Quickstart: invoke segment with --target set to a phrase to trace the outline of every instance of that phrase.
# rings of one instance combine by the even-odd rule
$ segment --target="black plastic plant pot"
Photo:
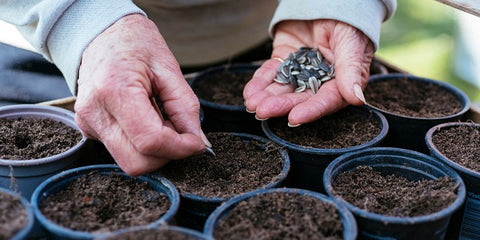
[[[466,192],[464,183],[460,176],[452,169],[428,155],[411,150],[388,147],[375,147],[342,155],[333,161],[326,169],[323,177],[326,191],[329,196],[342,205],[348,208],[354,215],[359,229],[359,238],[366,239],[444,239],[450,219],[453,213],[461,207],[465,200]],[[368,166],[383,174],[393,175],[406,178],[410,181],[429,180],[433,180],[442,177],[449,177],[453,179],[456,185],[458,185],[456,199],[447,207],[437,212],[431,214],[412,217],[401,217],[389,216],[370,212],[356,206],[346,201],[333,193],[333,187],[332,182],[339,174],[355,170],[359,166]]]
[[[49,177],[59,172],[78,166],[80,161],[78,161],[84,153],[87,145],[87,138],[83,135],[82,138],[76,145],[64,152],[51,156],[42,158],[26,160],[18,160],[0,159],[0,187],[8,188],[12,187],[12,178],[16,179],[13,187],[17,188],[25,198],[30,199],[31,195],[37,186],[43,181]],[[22,105],[13,105],[0,107],[0,118],[7,118],[12,119],[23,118],[48,119],[61,122],[74,129],[80,131],[74,120],[74,113],[70,111],[57,107],[31,104],[26,104]]]
[[[248,113],[244,104],[238,105],[232,105],[216,103],[214,100],[199,96],[199,101],[204,113],[204,118],[202,126],[205,132],[240,132],[258,135],[263,135],[260,121],[256,120],[254,114]],[[225,84],[232,80],[231,79],[225,78],[219,80],[212,77],[222,73],[227,72],[233,75],[240,74],[254,73],[260,66],[256,64],[244,63],[236,63],[209,68],[201,72],[190,80],[189,83],[192,88],[198,95],[199,87],[203,84],[213,81],[221,81]],[[208,94],[213,94],[213,92]]]
[[[138,227],[119,231],[115,233],[108,234],[108,235],[97,239],[99,240],[120,240],[143,239],[177,239],[200,240],[212,240],[214,239],[206,235],[201,232],[197,231],[187,228],[177,226],[165,225],[166,226],[154,227],[156,228],[148,227]]]
[[[439,117],[426,118],[422,117],[415,117],[397,114],[397,113],[368,104],[367,106],[380,112],[387,118],[390,129],[382,146],[403,148],[417,151],[428,154],[428,150],[425,144],[424,138],[427,131],[432,127],[441,123],[457,121],[461,120],[462,118],[469,109],[471,104],[467,95],[457,88],[447,83],[432,79],[419,77],[400,73],[392,73],[390,74],[375,75],[370,77],[368,86],[377,82],[388,81],[395,81],[399,79],[405,79],[408,81],[415,81],[427,84],[433,84],[451,93],[460,104],[461,108],[459,111],[453,114]]]
[[[480,173],[474,170],[468,168],[452,160],[439,150],[431,138],[440,131],[463,126],[468,126],[480,132],[480,124],[471,122],[450,122],[437,125],[431,128],[427,133],[425,137],[425,140],[432,156],[454,169],[462,178],[466,185],[467,195],[465,205],[463,211],[459,212],[457,217],[458,219],[458,226],[456,226],[454,232],[459,234],[460,239],[480,239],[480,215],[478,214],[480,211]],[[465,136],[467,139],[469,136]]]
[[[343,229],[343,239],[348,240],[353,240],[357,238],[358,231],[354,216],[352,214],[348,209],[334,201],[328,197],[320,193],[302,189],[286,188],[274,188],[272,189],[263,189],[240,195],[229,200],[216,209],[208,218],[205,224],[203,231],[207,236],[214,237],[214,231],[221,221],[241,202],[257,196],[275,193],[289,193],[301,196],[309,196],[318,199],[318,201],[329,203],[334,205],[337,209],[337,213],[339,214]],[[263,230],[268,232],[268,229]]]
[[[207,218],[218,206],[230,199],[231,198],[217,197],[207,197],[189,193],[180,193],[181,205],[178,213],[176,217],[176,222],[178,225],[198,230],[202,229]],[[284,182],[290,169],[290,159],[286,150],[279,149],[283,159],[282,165],[282,169],[275,181],[257,189],[267,189],[278,187]],[[235,136],[239,137],[245,141],[250,141],[254,140],[266,144],[269,140],[260,136],[244,133],[231,133]]]
[[[22,206],[26,213],[26,220],[25,224],[22,228],[15,232],[13,236],[9,236],[11,237],[8,239],[16,240],[20,240],[27,239],[27,237],[29,237],[33,227],[34,221],[34,215],[32,206],[26,198],[20,195],[5,188],[0,188],[0,190],[1,194],[5,194],[9,195],[14,198],[17,198],[20,202]],[[10,214],[7,216],[11,217],[15,215],[14,214]],[[8,229],[8,231],[14,231],[14,229]],[[7,234],[8,233],[4,232],[1,234],[4,236],[3,234]],[[15,222],[15,218],[14,220],[13,218],[11,222]],[[2,212],[6,212],[8,210],[3,210]]]
[[[51,195],[59,192],[64,189],[76,179],[81,177],[93,171],[97,171],[104,175],[110,175],[116,173],[131,179],[137,180],[141,182],[147,182],[152,189],[167,196],[170,202],[170,206],[167,212],[155,221],[145,226],[151,228],[153,228],[161,226],[173,221],[174,216],[178,210],[180,203],[179,193],[172,183],[165,178],[159,175],[146,175],[135,177],[127,176],[117,165],[111,164],[100,164],[98,165],[84,166],[68,170],[50,177],[38,186],[35,190],[32,196],[31,201],[36,219],[47,232],[48,237],[55,239],[94,239],[108,236],[108,234],[115,234],[118,232],[129,230],[131,228],[125,228],[110,232],[94,233],[73,230],[60,225],[47,218],[42,212],[40,206],[41,202]]]
[[[291,164],[291,168],[286,180],[285,185],[292,188],[298,188],[316,191],[321,193],[325,193],[322,177],[325,169],[331,161],[342,154],[379,145],[386,136],[389,130],[389,126],[385,117],[379,112],[362,107],[347,107],[347,111],[357,111],[365,115],[372,115],[376,121],[380,124],[381,131],[377,136],[369,141],[362,144],[345,148],[332,149],[324,148],[315,148],[302,146],[288,141],[280,137],[272,131],[271,127],[269,124],[271,120],[262,121],[262,127],[265,134],[268,138],[287,149],[290,157]]]

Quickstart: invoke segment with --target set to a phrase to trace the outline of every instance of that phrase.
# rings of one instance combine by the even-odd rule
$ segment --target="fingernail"
[[[201,138],[204,143],[206,146],[206,147],[211,148],[212,148],[212,145],[209,141],[206,136],[203,132],[202,130],[201,134]]]
[[[365,104],[366,104],[366,102],[362,89],[359,84],[354,84],[354,88],[353,86],[355,96]]]
[[[269,119],[267,118],[260,118],[256,115],[255,114],[255,118],[260,121],[264,121]]]
[[[290,127],[295,128],[293,127],[298,127],[302,124],[291,124],[289,121],[287,125]]]
[[[216,155],[211,147],[206,147],[205,152],[206,152],[214,156],[216,156]]]
[[[253,111],[247,109],[245,110],[249,113],[255,113],[256,111],[255,110]]]

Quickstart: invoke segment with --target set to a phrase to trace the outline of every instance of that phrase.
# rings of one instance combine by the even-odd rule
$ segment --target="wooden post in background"
[[[475,15],[475,16],[480,17],[480,0],[437,0],[437,1],[453,7],[468,13]]]

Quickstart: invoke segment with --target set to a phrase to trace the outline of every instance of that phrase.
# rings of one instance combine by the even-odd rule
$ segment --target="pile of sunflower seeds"
[[[290,84],[295,88],[295,92],[302,92],[309,88],[315,93],[316,93],[322,84],[327,81],[335,77],[334,63],[330,65],[320,52],[318,49],[316,49],[305,47],[301,47],[296,53],[290,53],[289,57],[282,63],[274,80],[279,83],[284,84]]]

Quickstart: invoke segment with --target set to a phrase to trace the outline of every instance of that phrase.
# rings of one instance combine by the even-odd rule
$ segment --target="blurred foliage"
[[[456,46],[455,36],[457,29],[455,11],[460,11],[451,7],[435,1],[401,0],[397,0],[397,10],[394,16],[383,24],[381,33],[380,46],[376,54],[381,58],[392,64],[413,74],[418,76],[436,79],[442,81],[452,84],[466,93],[472,101],[480,101],[480,89],[456,75],[453,66],[453,56]]]

